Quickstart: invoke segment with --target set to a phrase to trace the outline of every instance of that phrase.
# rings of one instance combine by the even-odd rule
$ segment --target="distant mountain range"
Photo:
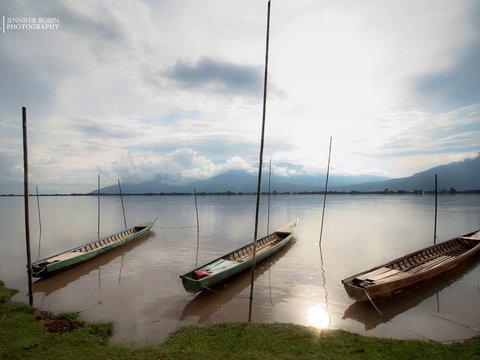
[[[454,189],[457,191],[480,190],[480,155],[475,158],[447,164],[435,167],[408,177],[379,181],[369,182],[337,188],[337,190],[346,191],[380,191],[384,190],[397,191],[413,191],[418,190],[427,191],[431,191],[435,189],[435,174],[437,174],[439,190],[449,190]]]
[[[454,189],[458,191],[475,190],[480,190],[480,155],[478,157],[435,167],[408,177],[395,179],[389,179],[384,177],[363,175],[352,176],[332,175],[329,179],[329,191],[342,191],[346,192],[357,191],[363,192],[392,191],[429,191],[434,190],[434,175],[438,174],[438,188],[447,190]],[[168,175],[158,174],[154,180],[137,184],[131,183],[122,184],[122,192],[130,194],[161,193],[191,193],[195,188],[197,192],[214,193],[249,193],[256,192],[257,186],[257,174],[253,174],[243,170],[232,170],[207,179],[192,182],[185,185],[176,185]],[[324,190],[325,182],[325,175],[304,175],[282,176],[271,174],[271,192],[316,192]],[[99,190],[105,194],[118,194],[118,186],[112,185]],[[262,191],[268,191],[268,173],[263,172]],[[91,192],[96,193],[97,189]]]

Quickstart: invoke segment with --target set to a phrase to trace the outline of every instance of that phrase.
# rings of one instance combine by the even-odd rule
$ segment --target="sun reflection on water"
[[[317,305],[312,307],[307,310],[307,320],[309,325],[318,329],[327,329],[330,325],[331,320],[329,315],[326,309],[322,306]]]

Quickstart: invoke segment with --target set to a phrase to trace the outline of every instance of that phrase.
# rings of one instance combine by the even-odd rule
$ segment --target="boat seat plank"
[[[369,278],[386,272],[392,270],[386,267],[382,267],[380,268],[364,274],[360,276],[356,277],[356,279],[363,281]]]
[[[389,269],[389,271],[384,272],[375,276],[370,276],[365,279],[368,281],[377,282],[377,281],[385,278],[390,277],[399,273],[400,271],[393,269]]]
[[[50,263],[66,260],[70,258],[78,256],[79,255],[74,252],[71,252],[67,253],[61,254],[51,258],[49,258],[47,262]]]
[[[418,266],[407,271],[408,273],[413,274],[426,270],[441,264],[442,263],[454,257],[452,256],[443,255],[441,256],[436,258],[419,266]]]
[[[467,237],[459,237],[459,239],[468,240],[480,240],[480,234],[478,233],[471,236]]]
[[[395,281],[404,277],[406,277],[410,275],[406,272],[400,271],[396,273],[394,273],[381,279],[374,281],[374,283],[375,285],[388,282]]]

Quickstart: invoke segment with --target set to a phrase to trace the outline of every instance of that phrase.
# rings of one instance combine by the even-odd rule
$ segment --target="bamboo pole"
[[[264,87],[263,102],[262,125],[259,161],[259,168],[257,190],[254,237],[253,245],[254,245],[252,261],[251,282],[250,290],[249,307],[248,321],[251,322],[253,299],[254,279],[256,260],[256,252],[258,228],[259,208],[260,203],[262,171],[265,128],[266,108],[267,88],[268,66],[269,35],[270,21],[270,14],[271,0],[268,1],[267,20],[266,42],[265,61]]]
[[[199,233],[199,214],[198,210],[197,195],[195,187],[194,190],[194,197],[195,201],[196,217],[197,229],[197,233]]]
[[[118,180],[119,192],[121,200],[122,209],[123,213],[124,223],[125,229],[127,229],[127,227],[125,211],[123,199],[121,187],[120,181],[121,180],[117,179]]]
[[[37,206],[39,225],[39,234],[38,245],[37,258],[37,262],[40,258],[41,244],[42,230],[41,215],[40,208],[40,204],[39,197],[38,186],[36,186],[36,194]]]
[[[438,183],[437,179],[438,177],[436,173],[435,175],[435,198],[434,217],[434,244],[436,244],[437,232],[437,214],[438,196]]]
[[[37,206],[39,222],[39,229],[41,235],[42,230],[41,215],[40,210],[39,195],[38,190],[38,186],[36,186],[36,192]]]
[[[97,234],[98,240],[100,237],[100,174],[98,174],[98,181],[97,200]]]
[[[272,162],[270,157],[269,166],[269,170],[268,189],[268,197],[267,216],[267,234],[269,234],[269,224],[270,214],[271,196],[271,170]]]
[[[196,212],[197,230],[197,241],[196,256],[195,267],[199,266],[198,265],[199,246],[199,239],[200,241],[199,234],[200,233],[199,226],[199,215],[198,210],[197,195],[196,190],[194,187],[194,192],[195,206]]]
[[[25,221],[26,248],[27,262],[28,290],[29,305],[33,307],[33,297],[32,264],[31,260],[30,237],[29,212],[29,195],[28,172],[28,153],[27,130],[27,111],[26,107],[22,107],[22,117],[23,139],[23,149],[24,171],[24,199]]]
[[[328,186],[329,174],[331,155],[332,139],[332,135],[330,138],[329,151],[328,161],[326,179],[324,194],[323,208],[322,213],[321,227],[320,232],[319,245],[321,245],[323,230],[324,218],[325,214],[326,202]]]

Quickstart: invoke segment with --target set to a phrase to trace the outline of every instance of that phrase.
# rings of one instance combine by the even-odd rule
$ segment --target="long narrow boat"
[[[74,248],[38,261],[32,264],[32,275],[35,277],[47,277],[77,265],[108,251],[147,234],[156,222],[159,217],[155,217],[150,222],[130,227],[130,228],[90,242]]]
[[[254,244],[252,242],[204,265],[201,266],[181,276],[183,286],[187,292],[196,293],[203,289],[226,280],[234,275],[252,267]],[[256,249],[255,262],[258,263],[271,255],[286,245],[292,238],[299,220],[298,218],[274,232],[258,240]]]
[[[391,261],[387,263],[362,272],[344,279],[342,281],[346,291],[350,297],[359,301],[365,301],[387,296],[394,294],[412,285],[435,277],[465,261],[480,252],[480,231],[475,231],[417,251]]]

